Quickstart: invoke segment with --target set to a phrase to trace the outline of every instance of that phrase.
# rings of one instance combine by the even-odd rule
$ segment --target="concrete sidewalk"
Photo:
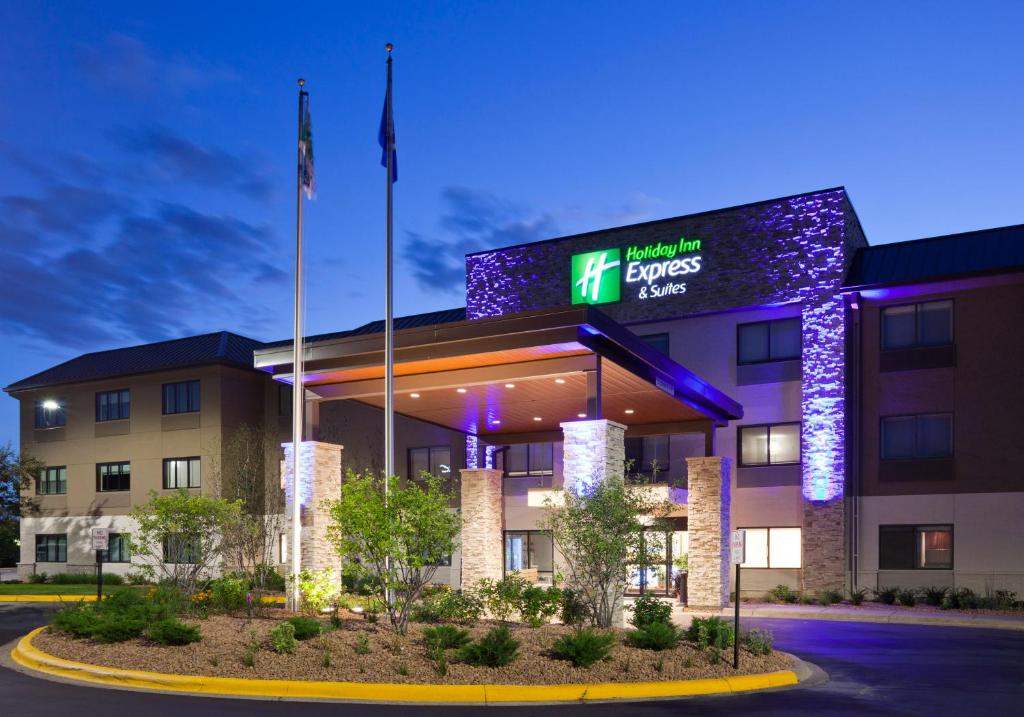
[[[968,612],[951,610],[946,611],[930,607],[911,608],[871,604],[859,606],[843,605],[822,606],[810,605],[743,603],[740,607],[741,618],[805,619],[862,622],[956,626],[1024,631],[1024,611],[1019,614],[993,613],[988,611]],[[673,621],[682,626],[688,626],[694,616],[703,617],[713,615],[731,618],[734,614],[734,607],[725,608],[719,611],[687,611],[678,603],[673,604]]]

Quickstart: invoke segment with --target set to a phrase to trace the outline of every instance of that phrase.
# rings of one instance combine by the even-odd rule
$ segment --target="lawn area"
[[[96,595],[96,584],[79,584],[65,585],[20,583],[22,584],[0,584],[0,596],[5,595]],[[104,585],[104,595],[123,589],[130,589],[132,586],[108,586]]]

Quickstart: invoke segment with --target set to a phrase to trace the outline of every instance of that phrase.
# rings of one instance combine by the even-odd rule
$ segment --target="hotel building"
[[[644,576],[647,589],[666,590],[677,557],[687,553],[691,605],[724,605],[730,595],[729,530],[747,529],[743,594],[760,595],[778,583],[809,592],[856,587],[948,585],[1024,591],[1024,560],[1015,548],[1024,538],[1024,447],[1016,405],[1023,401],[1024,225],[870,247],[845,190],[838,188],[467,255],[465,307],[395,319],[396,464],[405,478],[424,470],[447,477],[464,522],[460,549],[438,575],[455,586],[516,569],[542,582],[552,580],[557,561],[550,536],[538,528],[545,500],[562,488],[577,488],[626,472],[673,505],[665,562]],[[48,464],[34,489],[40,509],[22,520],[21,574],[88,568],[88,528],[97,524],[130,533],[126,510],[153,489],[212,490],[201,477],[222,456],[224,439],[241,423],[260,423],[281,437],[283,459],[291,456],[287,392],[292,379],[291,342],[262,343],[223,333],[82,356],[6,387],[22,404],[21,448]],[[344,470],[380,470],[382,463],[383,321],[306,339],[304,367],[308,404],[300,462],[304,562],[314,567],[339,565],[325,544],[322,499],[337,495]],[[291,504],[290,459],[282,477]]]

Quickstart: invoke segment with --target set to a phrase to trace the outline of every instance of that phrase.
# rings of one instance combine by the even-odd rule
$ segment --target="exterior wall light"
[[[52,399],[46,399],[41,404],[43,409],[48,410],[59,410],[61,407],[60,403],[56,400]]]

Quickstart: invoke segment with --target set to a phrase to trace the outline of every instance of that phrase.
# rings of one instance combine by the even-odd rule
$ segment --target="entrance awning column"
[[[342,446],[318,441],[302,441],[298,457],[299,470],[302,480],[299,497],[301,514],[301,565],[302,569],[319,570],[329,567],[332,571],[332,579],[337,585],[341,584],[341,560],[326,535],[331,516],[324,506],[324,501],[338,499],[341,493],[341,466]],[[285,534],[289,536],[288,546],[289,556],[291,550],[293,490],[292,467],[293,443],[283,443],[284,459],[282,470],[285,492]]]
[[[504,520],[502,485],[502,471],[491,468],[466,468],[461,470],[461,510],[462,520],[461,543],[462,566],[461,571],[461,586],[464,591],[484,578],[498,580],[502,579],[504,566],[503,557],[504,549],[503,542]]]

